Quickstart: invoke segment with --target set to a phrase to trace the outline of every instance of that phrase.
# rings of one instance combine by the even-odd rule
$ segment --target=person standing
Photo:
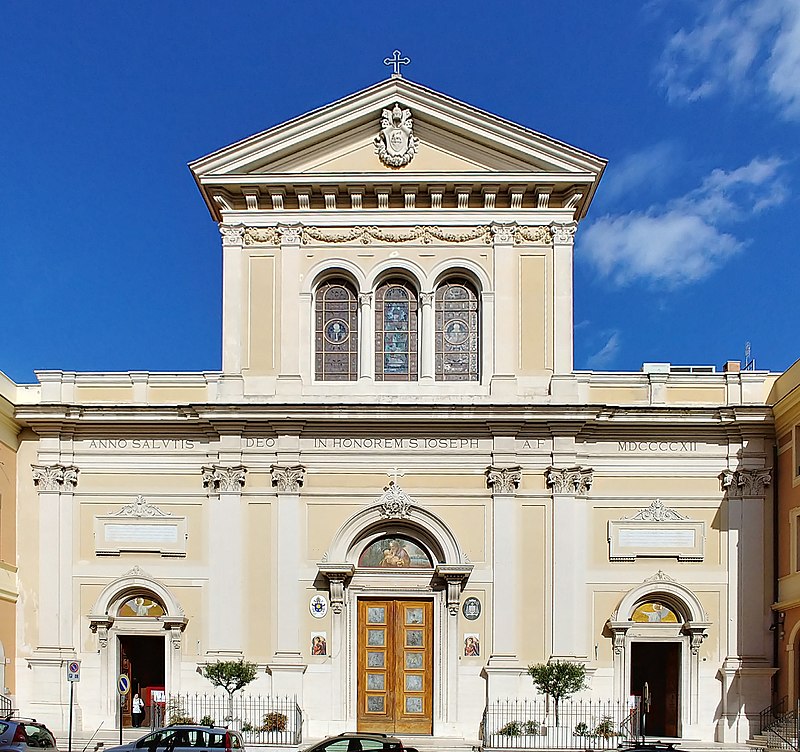
[[[144,702],[137,692],[135,693],[132,700],[132,725],[137,728],[141,727],[144,717]]]

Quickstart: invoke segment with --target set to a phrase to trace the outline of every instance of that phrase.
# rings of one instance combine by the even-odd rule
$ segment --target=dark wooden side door
[[[651,699],[650,707],[645,720],[645,732],[647,736],[659,736],[676,738],[679,734],[679,689],[681,644],[676,642],[633,642],[631,646],[631,679],[630,694],[641,695],[643,686],[647,681]]]
[[[360,599],[358,611],[358,730],[392,733],[432,734],[433,607],[430,600],[374,600]]]
[[[119,674],[126,674],[130,679],[132,676],[132,666],[125,639],[120,636],[119,643],[119,651],[120,659]],[[132,718],[131,714],[132,706],[132,696],[133,692],[129,692],[128,694],[120,698],[123,727],[132,727]]]

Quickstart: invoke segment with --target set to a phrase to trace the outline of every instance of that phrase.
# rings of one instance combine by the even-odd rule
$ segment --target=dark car
[[[379,733],[343,733],[336,736],[328,737],[306,749],[304,752],[418,752],[414,748],[404,746],[399,738]]]
[[[58,752],[54,736],[44,724],[32,719],[8,718],[0,720],[0,752],[28,752],[34,750],[47,750],[51,752]]]
[[[240,733],[223,727],[194,725],[190,724],[176,724],[153,731],[134,742],[110,748],[106,752],[230,752],[244,749],[244,743]]]

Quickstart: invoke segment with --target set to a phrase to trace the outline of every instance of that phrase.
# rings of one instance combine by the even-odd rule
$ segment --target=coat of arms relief
[[[410,109],[402,109],[399,104],[395,104],[393,108],[382,110],[381,121],[381,131],[374,141],[376,154],[384,165],[396,168],[409,164],[416,152],[419,141],[413,134],[413,123]]]

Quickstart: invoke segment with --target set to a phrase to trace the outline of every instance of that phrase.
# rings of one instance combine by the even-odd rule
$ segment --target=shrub
[[[521,724],[517,721],[510,721],[501,728],[498,733],[507,736],[514,737],[522,735],[522,728]]]
[[[209,715],[207,714],[202,717],[200,721],[200,725],[207,726],[214,726],[215,724],[214,719]]]
[[[606,739],[617,735],[614,726],[613,719],[609,716],[603,716],[603,717],[597,726],[594,731],[594,735]]]
[[[523,725],[523,733],[526,735],[538,735],[540,730],[541,725],[539,721],[531,720],[527,720]]]
[[[244,721],[241,727],[241,731],[245,733],[253,732],[255,729],[253,725],[250,721]]]
[[[573,734],[576,736],[587,736],[589,733],[589,729],[587,723],[583,722],[578,722],[575,727]]]
[[[166,705],[166,709],[167,725],[178,724],[194,724],[194,718],[186,712],[179,698],[169,698]]]
[[[282,732],[286,730],[287,726],[287,717],[285,714],[277,712],[271,712],[264,715],[262,725],[260,730],[264,732],[271,732],[275,731]]]

